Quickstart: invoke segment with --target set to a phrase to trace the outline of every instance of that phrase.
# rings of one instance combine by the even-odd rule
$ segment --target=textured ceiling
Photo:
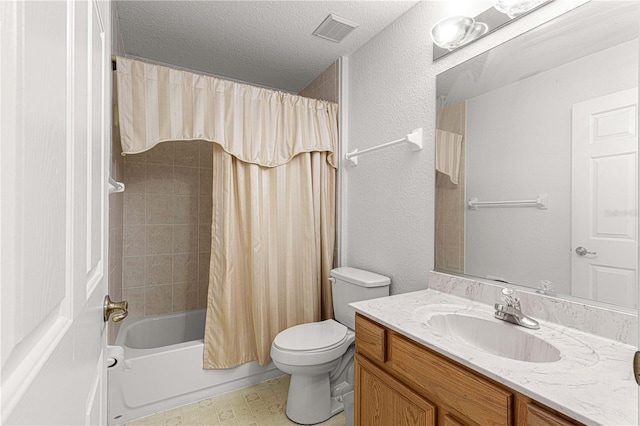
[[[340,56],[352,53],[414,5],[416,1],[309,1],[117,1],[116,5],[126,54],[278,89],[297,93]],[[312,33],[330,12],[361,24],[339,44],[313,36]]]

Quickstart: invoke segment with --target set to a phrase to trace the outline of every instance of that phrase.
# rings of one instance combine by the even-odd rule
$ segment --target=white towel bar
[[[345,155],[346,160],[348,160],[352,166],[356,166],[358,164],[357,157],[369,153],[385,148],[402,143],[410,143],[412,151],[418,151],[422,149],[422,128],[418,128],[405,136],[405,137],[386,143],[359,151],[356,149]]]
[[[530,200],[495,201],[478,201],[477,197],[470,198],[468,202],[468,206],[470,210],[476,210],[480,207],[513,207],[517,206],[524,207],[535,207],[542,210],[546,210],[548,207],[548,194],[539,194],[536,199]]]

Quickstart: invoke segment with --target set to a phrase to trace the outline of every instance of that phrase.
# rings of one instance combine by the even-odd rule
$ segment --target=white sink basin
[[[561,359],[560,352],[555,346],[536,336],[524,331],[513,325],[455,313],[433,315],[427,322],[437,333],[452,340],[467,344],[475,348],[498,356],[526,362],[540,363],[557,361]]]

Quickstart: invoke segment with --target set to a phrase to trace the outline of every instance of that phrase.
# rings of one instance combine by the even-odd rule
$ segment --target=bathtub
[[[149,415],[257,383],[284,374],[271,364],[263,367],[254,362],[247,363],[231,369],[206,370],[202,368],[204,346],[203,342],[206,310],[202,309],[152,317],[124,320],[114,345],[108,348],[109,365],[114,364],[108,368],[108,419],[111,426]]]

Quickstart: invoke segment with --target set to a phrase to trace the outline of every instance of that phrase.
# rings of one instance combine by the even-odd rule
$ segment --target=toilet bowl
[[[287,329],[279,333],[274,340],[271,349],[271,357],[275,366],[285,373],[291,375],[286,411],[287,416],[295,422],[302,424],[313,424],[322,422],[344,410],[342,394],[353,389],[353,378],[350,384],[347,379],[349,368],[353,363],[355,335],[355,314],[347,305],[352,302],[389,295],[390,278],[353,268],[338,268],[331,271],[331,276],[335,316],[338,321],[331,319],[323,321],[298,325]]]
[[[303,324],[287,329],[277,336],[271,348],[271,356],[275,366],[283,372],[291,375],[286,412],[288,417],[298,423],[305,424],[319,423],[342,411],[344,406],[339,395],[332,397],[331,390],[333,388],[331,378],[339,367],[346,369],[349,365],[344,365],[343,358],[355,340],[355,333],[347,329],[347,327],[333,320],[327,320],[322,322]],[[351,363],[353,359],[353,351],[351,351]]]

